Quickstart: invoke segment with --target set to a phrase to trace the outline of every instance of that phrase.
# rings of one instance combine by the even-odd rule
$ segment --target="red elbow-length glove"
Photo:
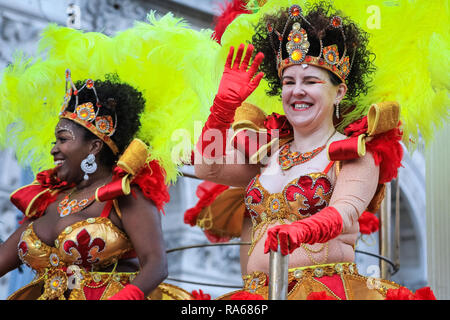
[[[226,144],[226,131],[234,120],[235,111],[256,88],[259,84],[264,74],[261,72],[254,76],[257,70],[264,57],[263,53],[258,53],[255,57],[249,69],[249,62],[254,49],[253,45],[249,44],[245,55],[241,63],[242,58],[245,45],[241,44],[238,49],[234,63],[232,63],[234,51],[234,47],[231,47],[227,57],[224,71],[220,83],[218,92],[210,109],[211,112],[203,128],[201,136],[197,144],[197,148],[201,153],[203,157],[210,158],[214,158],[225,154]],[[210,129],[219,130],[221,137],[220,142],[210,138],[216,137],[218,132]],[[207,149],[213,142],[217,145]]]
[[[341,216],[335,208],[330,206],[325,208],[311,217],[285,225],[279,225],[268,229],[266,242],[265,243],[264,253],[268,253],[270,250],[274,251],[278,251],[278,242],[280,245],[281,253],[284,255],[291,253],[303,243],[311,244],[320,243],[324,243],[336,237],[342,232],[343,226],[343,221]]]
[[[114,295],[109,298],[108,300],[144,300],[145,296],[143,292],[137,286],[130,284],[128,284],[122,289]]]

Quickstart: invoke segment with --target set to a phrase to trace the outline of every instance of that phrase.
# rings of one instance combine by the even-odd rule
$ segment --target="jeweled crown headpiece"
[[[66,85],[65,89],[66,91],[60,113],[59,117],[71,120],[84,127],[101,139],[109,146],[115,155],[119,154],[119,150],[117,146],[111,138],[115,131],[117,124],[117,115],[114,109],[113,111],[114,115],[114,122],[110,115],[104,115],[98,116],[99,112],[102,107],[98,98],[96,90],[94,86],[94,81],[91,79],[86,80],[85,84],[78,90],[71,79],[71,73],[68,68],[65,73]],[[78,93],[85,88],[92,90],[96,98],[95,107],[91,102],[87,102],[80,105],[78,103]],[[66,110],[73,95],[75,98],[75,102],[74,111],[72,112]],[[111,110],[115,108],[115,100],[108,101]]]
[[[292,5],[288,10],[289,17],[281,34],[273,28],[271,23],[267,23],[267,29],[269,33],[269,37],[272,47],[276,54],[276,60],[279,78],[281,78],[282,72],[286,67],[297,64],[308,64],[317,66],[328,70],[337,76],[344,83],[350,71],[352,63],[347,55],[347,48],[345,44],[345,36],[342,24],[342,19],[338,16],[334,16],[331,20],[329,25],[321,32],[315,32],[319,35],[320,51],[318,56],[308,55],[310,44],[308,40],[308,35],[306,31],[301,25],[302,21],[314,29],[310,22],[304,17],[300,6],[296,5]],[[331,28],[339,29],[342,35],[344,42],[344,50],[341,58],[340,58],[337,45],[335,44],[323,47],[322,39],[327,29]],[[286,49],[289,55],[286,59],[282,57],[282,51],[283,41],[288,25],[291,21],[295,21],[287,37]],[[278,49],[275,48],[273,41],[273,34],[276,34],[280,43]]]

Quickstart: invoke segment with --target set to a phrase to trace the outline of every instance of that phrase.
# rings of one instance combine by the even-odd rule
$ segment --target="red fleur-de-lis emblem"
[[[291,203],[291,207],[293,202],[297,203],[298,211],[302,216],[313,215],[328,205],[332,190],[332,185],[328,178],[322,176],[315,178],[308,175],[304,175],[299,178],[296,183],[287,187],[284,194],[287,201]]]
[[[95,257],[96,253],[103,251],[105,247],[105,241],[100,238],[91,239],[89,232],[85,228],[77,234],[76,238],[76,242],[72,240],[66,240],[63,244],[63,249],[68,255],[72,255],[76,254],[78,256],[74,264],[80,265],[84,267],[89,267],[99,261],[99,259]]]

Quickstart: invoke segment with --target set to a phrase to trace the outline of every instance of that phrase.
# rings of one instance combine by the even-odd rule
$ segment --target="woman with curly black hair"
[[[94,32],[87,32],[51,25],[45,29],[38,46],[45,49],[45,55],[38,59],[18,59],[2,72],[0,108],[2,114],[0,144],[9,144],[16,152],[18,161],[27,164],[37,175],[33,183],[20,188],[11,194],[11,201],[23,214],[21,225],[0,247],[0,278],[24,263],[37,273],[33,281],[10,295],[9,299],[129,300],[148,299],[191,299],[192,295],[180,288],[162,282],[168,274],[168,269],[161,220],[164,206],[169,200],[168,184],[175,182],[184,159],[178,154],[172,154],[173,149],[180,150],[178,142],[171,137],[178,131],[189,132],[194,114],[201,110],[201,99],[188,94],[175,95],[176,90],[192,91],[192,85],[185,73],[185,67],[198,61],[197,52],[183,49],[183,59],[166,62],[180,43],[180,36],[190,45],[213,43],[208,35],[195,33],[171,14],[157,19],[152,12],[147,23],[141,23],[112,37]],[[165,46],[161,48],[160,39],[164,39]]]
[[[141,140],[133,140],[140,126],[140,117],[146,103],[141,93],[126,83],[121,83],[116,75],[107,75],[105,80],[86,80],[73,83],[70,78],[70,71],[66,71],[67,83],[69,87],[55,132],[56,141],[51,151],[56,168],[39,173],[35,183],[24,187],[12,194],[11,199],[20,208],[25,207],[29,217],[1,248],[1,275],[23,262],[35,270],[38,276],[32,287],[28,286],[14,293],[9,299],[124,299],[141,300],[154,291],[167,275],[167,263],[161,227],[160,214],[155,206],[157,194],[150,193],[145,179],[158,176],[163,177],[161,169],[154,163],[147,165],[147,148]],[[165,191],[164,182],[160,180],[161,193]],[[52,195],[43,198],[42,193]],[[31,203],[26,200],[35,197]]]
[[[226,295],[222,299],[268,298],[269,251],[280,251],[284,255],[289,255],[289,299],[311,299],[325,297],[336,299],[383,299],[389,289],[399,287],[394,283],[382,280],[378,286],[367,286],[367,279],[356,271],[354,248],[359,229],[358,218],[367,210],[375,213],[382,198],[382,184],[394,177],[401,158],[400,135],[398,131],[398,105],[391,103],[378,104],[373,111],[382,120],[373,125],[373,117],[369,117],[369,126],[361,120],[344,132],[338,132],[335,125],[349,111],[360,94],[366,92],[370,74],[374,71],[373,56],[367,49],[368,35],[340,12],[336,12],[328,3],[322,2],[303,8],[297,5],[271,11],[263,16],[255,27],[255,33],[244,55],[245,46],[241,43],[233,63],[233,48],[231,48],[216,98],[198,144],[198,149],[205,161],[196,165],[196,173],[201,178],[221,184],[244,188],[245,209],[240,216],[234,212],[234,219],[243,219],[240,239],[251,242],[248,253],[241,252],[241,263],[243,271],[244,291]],[[267,117],[258,107],[245,103],[246,98],[255,90],[263,76],[269,86],[267,94],[281,97],[284,115],[273,114]],[[235,131],[233,145],[249,162],[242,164],[227,164],[228,156],[224,147],[214,147],[209,141],[209,129],[225,131],[231,123]],[[209,232],[224,237],[229,230],[214,229],[215,216],[223,216],[223,212],[218,212],[225,195],[215,201],[198,216],[197,223]],[[395,155],[391,172],[387,176],[379,162],[389,157],[380,150],[380,145],[391,149]],[[269,143],[252,147],[252,134],[256,131],[268,137]],[[386,132],[390,132],[392,140],[386,141]],[[250,65],[253,50],[258,52]],[[256,74],[259,64],[261,72]]]

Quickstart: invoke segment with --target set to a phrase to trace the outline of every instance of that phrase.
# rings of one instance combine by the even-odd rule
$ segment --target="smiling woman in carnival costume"
[[[396,177],[403,153],[401,125],[407,137],[417,137],[417,126],[427,140],[432,136],[432,126],[448,115],[448,84],[439,79],[439,74],[432,63],[428,71],[416,74],[416,81],[406,82],[399,70],[413,68],[407,62],[410,55],[404,52],[403,44],[410,43],[423,48],[423,59],[442,56],[447,35],[414,25],[408,38],[399,40],[405,21],[393,18],[402,13],[414,12],[420,18],[426,17],[433,9],[420,10],[403,2],[381,17],[387,25],[370,35],[362,29],[365,21],[361,15],[366,5],[359,2],[344,5],[337,1],[333,4],[343,12],[337,11],[327,2],[307,4],[290,1],[270,1],[250,14],[242,14],[228,26],[221,39],[222,53],[236,43],[250,42],[244,54],[245,45],[240,45],[233,60],[234,49],[230,48],[217,94],[197,146],[202,160],[196,163],[196,173],[201,178],[219,184],[205,183],[199,189],[200,200],[196,207],[186,212],[185,222],[202,227],[209,238],[219,240],[240,236],[242,240],[251,242],[248,252],[241,250],[244,290],[226,295],[221,299],[268,298],[269,250],[280,250],[283,255],[289,254],[289,272],[288,299],[385,299],[399,295],[399,285],[381,279],[378,286],[369,286],[367,277],[360,275],[354,263],[354,247],[359,231],[358,219],[365,212],[376,212],[384,196],[384,184]],[[419,88],[427,98],[426,102],[433,105],[430,115],[417,123],[417,115],[422,114],[421,105],[410,96]],[[234,149],[226,149],[226,132],[231,125],[234,131],[232,142]],[[211,143],[211,129],[222,132],[222,144]],[[247,160],[246,164],[226,163],[231,159],[239,158],[240,154]],[[416,292],[416,298],[425,298],[428,288]],[[433,87],[422,85],[422,79],[433,79]],[[409,41],[419,33],[424,41]],[[440,13],[448,18],[448,7]],[[423,96],[417,94],[413,97],[423,102]],[[284,115],[266,113],[283,111]],[[414,60],[414,66],[425,63]],[[439,23],[436,30],[445,30]],[[259,64],[264,75],[257,72]],[[371,51],[376,52],[375,64]],[[400,116],[400,106],[406,111]],[[354,17],[358,24],[344,14]]]
[[[130,29],[111,37],[98,33],[87,33],[51,25],[45,30],[40,41],[40,51],[46,58],[31,60],[19,58],[4,71],[0,88],[2,117],[1,131],[2,145],[15,148],[20,163],[29,164],[35,172],[50,167],[54,168],[39,172],[32,184],[20,188],[11,195],[11,201],[25,214],[20,226],[0,247],[0,277],[24,263],[37,273],[32,282],[11,295],[9,299],[141,300],[146,299],[190,299],[191,295],[180,288],[162,283],[168,273],[160,212],[169,200],[168,184],[176,180],[179,165],[187,160],[171,152],[178,142],[171,138],[176,129],[192,130],[196,114],[201,116],[201,102],[191,86],[190,75],[184,73],[185,67],[196,61],[196,52],[186,48],[206,45],[203,51],[214,48],[207,32],[201,33],[188,29],[186,24],[168,14],[157,21],[152,12],[149,23],[138,23]],[[187,141],[185,154],[190,155],[189,148],[193,141]]]

